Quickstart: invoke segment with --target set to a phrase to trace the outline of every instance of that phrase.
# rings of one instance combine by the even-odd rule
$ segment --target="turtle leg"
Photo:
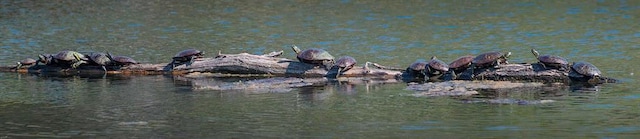
[[[171,70],[172,72],[175,67],[175,60],[176,59],[172,60],[171,64],[172,66]]]
[[[455,80],[457,77],[457,76],[454,70],[451,70],[450,72],[451,76],[451,80]]]
[[[341,75],[341,70],[344,68],[341,67],[339,68],[338,69],[335,77],[336,79],[339,78],[340,73]]]
[[[105,73],[107,72],[107,70],[105,66],[103,64],[102,68]]]
[[[539,63],[543,68],[543,69],[547,70],[548,69],[546,65],[543,63],[539,62]]]
[[[193,65],[193,63],[197,57],[198,56],[191,56],[189,60],[189,62],[187,66],[190,66],[192,63]]]

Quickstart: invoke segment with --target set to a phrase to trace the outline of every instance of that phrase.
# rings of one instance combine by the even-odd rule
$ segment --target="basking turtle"
[[[126,66],[131,65],[138,64],[140,63],[136,61],[132,58],[125,56],[116,56],[111,58],[113,59],[115,65],[122,66]]]
[[[594,81],[595,81],[599,80],[601,73],[601,72],[597,67],[590,63],[582,61],[573,63],[572,68],[577,74],[569,74],[570,77],[578,78],[595,79]]]
[[[105,66],[110,65],[114,62],[112,61],[114,61],[109,53],[104,53],[94,52],[89,55],[89,57],[92,63],[97,65],[101,66],[104,71],[106,72],[107,70]]]
[[[508,64],[507,58],[511,55],[511,52],[507,52],[506,54],[503,54],[499,52],[487,52],[489,53],[484,53],[477,56],[473,59],[471,63],[472,63],[471,68],[472,68],[471,73],[473,74],[475,69],[479,69],[484,68],[496,66],[502,64]]]
[[[357,62],[355,59],[355,58],[348,56],[344,56],[340,58],[336,61],[336,62],[334,66],[338,68],[336,76],[337,79],[341,73],[342,72],[347,71],[352,68],[353,68],[354,64],[355,66]]]
[[[71,51],[65,50],[66,51],[62,51],[55,55],[53,55],[53,59],[56,64],[62,64],[65,66],[69,65],[74,69],[78,67],[82,64],[86,64],[87,63],[86,60],[88,60],[85,55],[82,54],[75,51]]]
[[[449,71],[449,67],[446,63],[442,61],[437,59],[434,55],[428,63],[428,65],[424,71],[427,72],[423,74],[430,76],[428,77],[430,78],[434,77],[438,78],[445,73]]]
[[[464,71],[468,68],[469,68],[471,64],[473,59],[474,59],[474,56],[468,55],[460,57],[449,64],[449,67],[452,71],[454,75],[460,73]]]
[[[565,59],[561,57],[552,55],[544,55],[540,56],[538,52],[534,49],[531,49],[532,54],[536,57],[544,68],[551,67],[555,69],[561,70],[565,70],[567,69],[568,61]]]
[[[23,66],[37,65],[38,63],[38,61],[34,59],[30,58],[26,58],[18,62],[17,63],[16,70],[21,68]]]
[[[297,46],[293,45],[292,47],[293,51],[297,54],[297,59],[301,62],[311,64],[321,64],[327,68],[327,69],[333,65],[335,61],[334,62],[334,57],[326,51],[321,49],[316,48],[312,48],[301,51]]]
[[[415,77],[425,77],[425,79],[427,79],[427,75],[423,72],[428,65],[428,63],[423,61],[419,61],[412,63],[406,70],[406,72],[410,74]]]
[[[204,56],[204,52],[199,50],[193,49],[186,49],[188,50],[184,50],[178,53],[172,58],[174,60],[170,63],[172,64],[172,69],[175,68],[175,64],[177,63],[190,62],[186,64],[188,65],[192,64],[194,60],[198,58],[202,58]]]

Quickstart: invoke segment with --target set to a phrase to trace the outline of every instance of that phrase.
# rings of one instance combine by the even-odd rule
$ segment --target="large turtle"
[[[406,72],[415,77],[425,77],[425,80],[429,78],[427,76],[424,72],[425,69],[428,65],[428,63],[423,61],[417,61],[413,63],[406,69]]]
[[[172,65],[172,69],[175,68],[176,63],[179,63],[188,62],[187,65],[188,65],[192,64],[195,59],[204,57],[204,52],[199,50],[193,49],[186,49],[188,50],[184,50],[176,54],[172,59],[173,59],[171,63]]]
[[[471,72],[473,77],[475,69],[479,69],[496,66],[502,64],[508,64],[507,58],[511,55],[511,52],[507,52],[506,54],[503,54],[499,52],[487,52],[489,53],[484,53],[477,56],[473,59],[471,63],[472,63],[471,68],[472,68]]]
[[[338,59],[333,67],[339,68],[337,70],[336,78],[338,78],[341,73],[342,72],[347,71],[352,68],[353,68],[353,66],[357,64],[357,60],[356,62],[355,58],[348,56],[344,56]]]
[[[565,59],[561,57],[553,55],[544,55],[540,56],[538,52],[534,49],[531,49],[532,54],[536,57],[544,68],[547,69],[547,67],[549,67],[560,70],[567,70],[568,65],[568,61]]]
[[[18,62],[17,63],[16,70],[21,68],[23,66],[37,65],[38,63],[38,61],[34,59],[30,58],[26,58]]]
[[[460,57],[449,64],[449,67],[451,71],[452,71],[454,75],[457,74],[458,74],[466,70],[471,66],[472,61],[474,58],[475,57],[471,55],[468,55]]]
[[[435,80],[435,79],[441,77],[445,72],[446,74],[449,70],[449,66],[446,63],[442,61],[437,59],[434,55],[428,63],[428,65],[425,69],[423,74],[428,75],[429,80]],[[424,79],[427,80],[427,78]],[[433,79],[430,78],[435,78]]]
[[[74,69],[78,67],[82,64],[86,64],[88,59],[87,59],[85,55],[74,51],[65,50],[60,52],[55,55],[53,55],[53,59],[56,64],[60,64],[63,66],[69,66]]]
[[[132,58],[125,56],[115,56],[111,58],[114,60],[114,64],[118,66],[126,66],[131,65],[138,64],[140,63],[136,61]]]
[[[107,71],[106,66],[112,64],[114,60],[113,59],[109,53],[105,53],[96,52],[89,54],[89,59],[91,60],[92,64],[100,65],[105,72]]]
[[[574,62],[571,68],[576,74],[570,73],[569,76],[575,78],[580,78],[589,80],[590,82],[594,81],[598,81],[600,77],[601,73],[601,72],[597,67],[590,63],[582,61],[578,62]]]
[[[327,69],[331,67],[334,63],[334,57],[326,51],[321,49],[316,48],[312,48],[301,51],[297,46],[293,45],[292,47],[293,51],[297,54],[297,59],[301,62],[310,64],[314,64],[318,65],[319,64],[323,65]]]

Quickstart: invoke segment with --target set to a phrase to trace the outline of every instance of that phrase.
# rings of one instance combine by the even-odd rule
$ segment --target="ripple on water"
[[[511,131],[520,130],[520,128],[516,126],[493,126],[489,127],[486,127],[485,130],[494,130],[498,131],[511,130]]]
[[[635,95],[630,95],[622,97],[625,99],[640,99],[640,94],[633,94]]]
[[[640,131],[640,127],[636,126],[623,126],[625,127],[620,127],[610,128],[604,129],[608,132],[613,133],[621,133],[636,132]]]

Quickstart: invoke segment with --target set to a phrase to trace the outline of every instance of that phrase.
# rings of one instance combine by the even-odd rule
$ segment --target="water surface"
[[[314,1],[306,0],[250,1],[229,0],[211,1],[17,1],[2,0],[0,4],[0,65],[9,65],[20,59],[67,49],[81,51],[107,51],[119,55],[128,55],[143,63],[169,62],[171,56],[183,49],[194,48],[206,51],[210,57],[219,50],[225,53],[247,53],[261,54],[284,49],[286,58],[295,58],[289,47],[292,43],[303,48],[324,48],[336,56],[350,55],[362,63],[370,61],[390,66],[405,67],[417,60],[425,60],[434,55],[448,63],[462,55],[483,53],[489,51],[512,51],[512,63],[536,62],[529,49],[536,48],[543,54],[561,55],[571,61],[587,61],[599,67],[604,75],[620,79],[623,83],[602,85],[588,90],[576,90],[569,86],[551,91],[537,90],[505,93],[507,98],[532,99],[554,99],[555,103],[529,106],[511,105],[465,104],[456,97],[425,98],[411,96],[413,92],[404,90],[407,84],[355,85],[331,83],[324,87],[301,88],[281,93],[263,93],[236,91],[192,91],[189,85],[166,76],[53,77],[0,72],[0,138],[45,136],[50,137],[168,138],[242,137],[307,137],[322,138],[367,137],[391,138],[406,137],[459,138],[468,137],[507,138],[531,137],[535,138],[566,137],[613,138],[636,138],[640,129],[638,103],[640,96],[637,84],[640,46],[639,2],[622,0],[572,1],[468,1],[460,0],[402,1],[360,1],[356,0]]]

